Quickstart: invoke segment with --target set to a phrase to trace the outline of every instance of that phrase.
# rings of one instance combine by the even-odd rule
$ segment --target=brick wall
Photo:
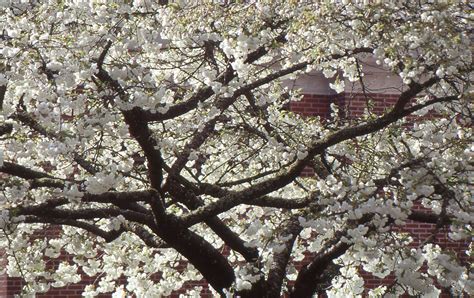
[[[303,97],[301,101],[290,103],[290,109],[304,116],[318,116],[322,118],[328,118],[330,115],[330,104],[335,103],[339,106],[343,116],[350,118],[355,118],[361,115],[365,109],[370,109],[373,113],[380,114],[384,112],[387,107],[393,105],[399,96],[395,94],[371,94],[367,96],[361,93],[343,93],[338,95],[316,94],[308,94]],[[86,285],[94,283],[95,278],[84,275],[83,279],[80,283],[71,285],[61,288],[52,288],[48,293],[37,295],[37,297],[68,298],[73,298],[80,297],[83,290]],[[434,225],[409,222],[404,226],[399,228],[404,231],[409,232],[415,240],[412,246],[416,246],[423,242],[433,231]],[[468,262],[467,256],[464,254],[469,244],[465,242],[455,242],[447,240],[447,230],[441,230],[436,235],[436,240],[441,247],[450,249],[457,254],[463,254],[461,258],[462,262]],[[20,278],[8,278],[5,276],[0,276],[0,298],[7,297],[11,297],[20,293],[23,284]],[[366,282],[366,288],[371,289],[383,284],[387,285],[393,283],[393,275],[383,279],[375,277],[361,269],[362,274]],[[203,287],[201,294],[202,297],[212,297],[208,287],[204,280],[200,282],[189,284],[191,286],[198,285]],[[54,229],[46,233],[48,237],[52,237],[57,233],[58,229]],[[312,169],[306,168],[302,175],[308,176],[313,174]],[[177,292],[170,297],[177,297],[181,292]],[[441,297],[450,297],[446,291]],[[102,295],[98,297],[109,297],[112,295]],[[2,260],[0,256],[0,266]]]
[[[8,292],[9,294],[8,280],[9,280],[6,275],[0,275],[0,297],[7,297]],[[3,253],[0,249],[0,268],[4,268],[6,264],[6,260],[2,257]]]
[[[304,116],[320,116],[321,118],[325,118],[329,117],[330,113],[330,105],[337,97],[333,95],[327,95],[307,94],[299,101],[291,102],[290,106],[290,110]]]

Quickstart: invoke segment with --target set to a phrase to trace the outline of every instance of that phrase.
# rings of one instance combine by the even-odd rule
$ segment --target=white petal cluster
[[[89,193],[94,194],[100,194],[105,192],[116,186],[119,182],[119,177],[118,177],[113,173],[105,173],[101,172],[99,173],[98,173],[94,176],[88,177],[86,181],[85,182],[86,189]]]

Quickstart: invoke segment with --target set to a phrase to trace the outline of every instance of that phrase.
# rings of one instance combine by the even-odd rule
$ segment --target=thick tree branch
[[[154,138],[152,133],[147,124],[143,119],[143,114],[140,109],[136,108],[130,111],[123,111],[125,121],[128,125],[131,136],[138,142],[144,153],[147,159],[147,166],[149,179],[152,187],[158,190],[161,190],[161,186],[163,179],[163,168],[164,162],[160,152],[157,148],[158,144]]]
[[[343,255],[351,246],[351,244],[340,242],[332,247],[326,251],[318,254],[312,260],[311,264],[301,270],[295,282],[293,289],[290,294],[290,297],[295,297],[301,298],[312,297],[318,286],[324,280],[321,280],[326,269],[331,265],[333,260]]]
[[[4,110],[3,109],[3,104],[5,97],[5,96],[7,89],[7,84],[3,84],[5,85],[0,86],[0,111]]]
[[[32,206],[20,206],[12,209],[17,216],[25,215],[23,216],[31,215],[48,218],[83,220],[88,220],[104,218],[114,218],[121,215],[128,220],[137,222],[146,225],[153,226],[154,224],[153,218],[144,214],[129,210],[123,210],[111,207],[109,208],[86,208],[75,210],[61,209],[57,209],[56,206],[65,205],[68,201],[65,199],[54,199],[44,203]]]
[[[83,202],[109,203],[123,209],[127,209],[145,214],[148,216],[152,216],[150,212],[147,208],[143,206],[138,204],[138,202],[143,202],[150,203],[152,199],[156,194],[156,190],[146,190],[142,191],[118,192],[107,192],[97,195],[85,193],[81,199],[82,203]]]
[[[119,237],[119,236],[126,230],[122,228],[118,230],[106,231],[92,224],[86,222],[73,219],[61,218],[53,218],[37,216],[33,216],[29,215],[30,216],[26,216],[23,222],[28,223],[41,223],[55,225],[59,225],[63,226],[63,225],[76,227],[87,231],[93,234],[102,238],[107,242],[111,242]]]
[[[258,251],[256,248],[248,247],[245,242],[224,223],[217,217],[213,217],[205,220],[205,222],[231,249],[238,252],[249,262],[255,261],[258,257]],[[169,191],[176,201],[184,203],[191,211],[203,205],[203,203],[190,189],[185,189],[179,185],[177,181],[170,180],[170,186]]]
[[[304,198],[297,198],[287,199],[278,197],[268,196],[264,196],[253,199],[245,203],[246,204],[254,206],[269,207],[285,209],[296,209],[307,208],[312,203],[317,203],[317,199],[314,194]]]
[[[44,178],[38,178],[30,180],[29,181],[30,185],[30,189],[41,188],[41,187],[54,188],[63,188],[65,184],[64,181],[58,179]]]
[[[0,136],[2,136],[6,134],[10,134],[13,130],[13,125],[9,123],[4,123],[6,124],[1,124],[0,127]]]
[[[392,112],[399,113],[403,111],[408,103],[418,94],[424,90],[425,90],[440,80],[438,77],[433,77],[422,83],[418,83],[412,82],[409,85],[409,89],[401,93],[398,100],[392,110]]]
[[[186,258],[199,271],[214,289],[222,295],[223,289],[231,286],[235,278],[234,272],[227,260],[221,253],[202,237],[186,228],[175,218],[171,216],[164,220],[160,221],[158,226],[154,230],[157,235]]]
[[[29,180],[32,179],[37,179],[44,178],[53,179],[57,179],[53,177],[46,173],[30,169],[24,166],[9,162],[4,162],[2,166],[0,166],[0,172],[2,172],[10,175]]]
[[[192,151],[198,148],[213,134],[215,126],[219,118],[217,117],[210,120],[205,124],[203,129],[195,133],[189,142],[185,145],[183,150],[178,156],[176,160],[170,168],[168,172],[168,180],[162,188],[166,191],[169,187],[169,180],[175,178],[181,171],[184,167],[187,162]]]
[[[433,213],[422,212],[418,211],[413,211],[408,215],[408,219],[414,221],[423,223],[434,224],[438,224],[441,216]],[[444,215],[443,224],[451,224],[453,219],[453,218]]]
[[[134,202],[146,202],[151,199],[151,197],[157,192],[151,189],[149,190],[137,191],[119,192],[111,191],[100,194],[93,194],[85,193],[83,197],[82,196],[82,201],[89,202],[107,203],[118,204],[124,204]]]
[[[142,226],[138,224],[132,222],[128,223],[127,223],[125,228],[136,235],[148,246],[154,248],[169,248],[169,245],[168,245],[163,241],[157,237],[157,236],[150,232]]]
[[[298,274],[294,287],[290,293],[290,297],[312,297],[321,285],[324,285],[330,282],[333,277],[328,269],[335,266],[333,260],[343,255],[353,244],[341,241],[342,237],[347,235],[347,230],[336,231],[335,234],[313,258],[309,264],[302,268]],[[349,220],[346,224],[349,226],[356,226],[369,223],[374,216],[371,214],[366,214],[356,221]],[[370,225],[370,230],[372,231],[376,228]]]
[[[285,248],[280,252],[275,254],[273,258],[273,264],[271,265],[266,283],[267,295],[266,297],[280,297],[280,293],[283,285],[283,281],[286,275],[286,270],[295,241],[302,229],[299,223],[298,218],[293,218],[289,220],[287,226],[282,230],[282,235],[288,238],[284,243]]]

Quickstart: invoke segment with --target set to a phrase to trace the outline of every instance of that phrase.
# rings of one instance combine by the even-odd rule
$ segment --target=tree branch
[[[29,215],[30,216],[25,216],[24,223],[42,223],[56,225],[64,225],[76,227],[87,231],[93,234],[102,238],[107,242],[111,242],[119,237],[125,230],[122,228],[118,230],[106,231],[101,229],[95,225],[86,222],[80,221],[74,219],[60,218],[52,218],[39,216],[35,216]]]
[[[282,236],[290,238],[284,242],[285,248],[280,252],[275,254],[273,258],[273,263],[269,271],[268,276],[266,283],[267,293],[267,297],[280,297],[281,288],[282,288],[283,281],[286,275],[286,270],[295,241],[302,229],[299,223],[298,218],[294,217],[289,220],[287,225],[282,232]]]
[[[126,228],[127,230],[132,232],[136,235],[148,246],[154,248],[169,248],[169,246],[155,235],[151,233],[143,227],[139,225],[132,222],[128,223],[127,222]]]
[[[159,222],[159,224],[154,230],[157,235],[186,258],[204,277],[217,292],[223,295],[223,289],[230,287],[234,281],[235,277],[233,269],[228,262],[226,257],[223,256],[220,251],[215,248],[203,238],[194,232],[189,230],[179,222],[176,218],[170,216]]]
[[[323,280],[321,279],[327,268],[331,265],[333,260],[343,255],[351,246],[351,244],[340,242],[331,248],[324,252],[317,254],[313,259],[310,265],[301,269],[295,282],[293,289],[290,294],[290,298],[299,298],[312,297],[318,286]]]
[[[278,197],[264,196],[257,198],[245,203],[245,204],[254,206],[269,207],[285,209],[300,209],[304,208],[309,207],[311,203],[315,203],[318,199],[313,195],[309,195],[308,197],[302,198],[286,199]]]
[[[10,134],[13,130],[13,125],[9,123],[4,123],[6,124],[1,124],[0,127],[0,136],[2,136],[6,134]]]
[[[49,179],[58,179],[43,172],[38,171],[30,169],[24,166],[9,162],[4,162],[2,166],[0,166],[0,172],[2,172],[10,175],[29,180],[32,179],[48,178]]]
[[[4,110],[3,109],[3,104],[5,97],[5,95],[7,90],[7,86],[6,84],[1,86],[0,87],[0,111]]]
[[[258,249],[246,246],[244,241],[217,217],[213,217],[205,220],[205,222],[231,249],[238,252],[249,262],[255,261],[258,257]],[[170,193],[176,201],[184,203],[191,211],[203,205],[202,201],[190,190],[180,186],[177,181],[169,180],[170,184],[169,191]]]
[[[54,188],[63,188],[65,184],[64,181],[58,179],[44,178],[38,178],[30,180],[29,181],[30,185],[30,189],[41,188],[41,187]]]
[[[408,215],[408,219],[414,221],[423,223],[434,224],[438,224],[440,217],[439,215],[433,213],[429,213],[417,211],[413,211]],[[447,216],[445,216],[443,220],[443,224],[451,224],[453,219]]]
[[[116,208],[85,208],[76,210],[58,209],[56,207],[67,204],[69,200],[65,199],[52,199],[45,203],[31,206],[20,206],[13,209],[14,214],[18,216],[22,216],[32,215],[52,219],[62,219],[85,220],[89,220],[103,218],[113,218],[122,215],[125,219],[153,227],[154,223],[153,218],[144,214],[129,210],[123,210]]]
[[[432,77],[423,83],[419,83],[411,82],[409,85],[409,89],[401,93],[398,100],[392,110],[392,112],[398,113],[403,111],[406,105],[418,94],[422,91],[431,86],[440,80],[440,79],[436,77]]]

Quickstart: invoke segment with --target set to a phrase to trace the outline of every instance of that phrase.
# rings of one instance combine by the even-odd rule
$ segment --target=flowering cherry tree
[[[443,287],[458,293],[474,293],[472,269],[448,250],[436,244],[434,234],[446,228],[452,241],[471,241],[473,217],[473,171],[471,67],[469,8],[467,4],[414,1],[352,1],[178,1],[120,0],[16,1],[0,1],[0,247],[5,249],[7,265],[3,273],[26,280],[25,293],[42,292],[80,280],[80,272],[97,277],[97,283],[86,287],[84,296],[117,291],[148,298],[168,295],[186,282],[205,279],[216,293],[249,297],[277,297],[286,292],[291,297],[307,297],[322,291],[338,297],[363,293],[363,280],[358,274],[360,267],[378,277],[394,276],[393,284],[373,289],[370,295],[438,294]],[[299,75],[318,72],[333,80],[330,86],[339,93],[350,83],[359,86],[367,98],[366,114],[357,119],[344,118],[335,105],[330,119],[301,116],[288,110],[288,102],[300,100],[303,91],[288,87]],[[402,86],[397,101],[380,115],[370,110],[371,90],[365,87],[364,62],[370,59],[399,77]],[[433,235],[417,246],[398,228],[408,221],[433,224]],[[61,234],[49,239],[38,237],[38,232],[51,226],[61,226]],[[62,252],[73,256],[53,269],[47,267],[47,259],[61,258]],[[303,169],[313,168],[315,176],[301,176]],[[301,268],[294,264],[305,257],[308,262]],[[188,294],[200,293],[187,283]]]

